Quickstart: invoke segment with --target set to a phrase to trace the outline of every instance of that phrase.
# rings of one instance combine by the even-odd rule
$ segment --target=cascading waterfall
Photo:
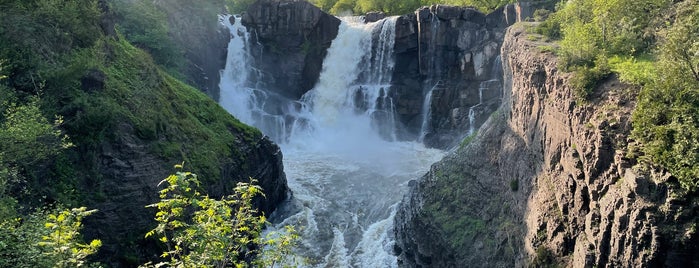
[[[426,135],[432,131],[431,126],[431,108],[432,96],[435,90],[441,88],[443,82],[439,79],[441,76],[441,57],[436,53],[437,49],[436,44],[438,32],[440,28],[440,20],[436,15],[431,13],[431,19],[430,23],[431,27],[430,32],[430,42],[428,45],[426,53],[428,61],[427,68],[427,72],[428,76],[425,82],[426,87],[428,90],[426,91],[422,107],[422,115],[423,115],[420,134],[418,138],[418,142],[423,142]],[[420,28],[418,34],[422,34],[422,25],[418,25]]]
[[[228,47],[228,58],[225,68],[222,72],[220,86],[220,105],[243,122],[250,125],[254,125],[252,113],[254,108],[253,89],[247,86],[246,83],[249,75],[248,58],[250,54],[248,44],[249,34],[246,28],[242,25],[240,16],[235,15],[233,16],[220,16],[219,21],[223,24],[228,26],[230,31],[231,37]]]
[[[250,67],[251,55],[250,51],[252,47],[249,32],[242,24],[240,15],[228,15],[219,17],[219,21],[230,29],[231,37],[228,47],[228,53],[226,65],[221,75],[220,90],[220,105],[243,122],[256,127],[277,142],[284,142],[288,136],[285,114],[292,114],[294,103],[280,101],[284,98],[258,87],[261,75],[256,70]],[[284,114],[271,114],[264,109],[271,104],[279,105]],[[249,83],[251,76],[256,76],[255,84]]]
[[[234,35],[229,48],[228,63],[222,77],[221,88],[221,105],[243,121],[259,128],[279,143],[284,154],[285,171],[293,196],[290,201],[280,207],[271,218],[277,228],[291,223],[301,230],[301,244],[295,251],[296,255],[311,259],[311,267],[396,267],[396,257],[392,255],[393,247],[392,229],[395,206],[407,189],[407,182],[424,174],[431,164],[439,160],[445,152],[426,148],[417,142],[399,142],[395,140],[396,123],[391,88],[391,76],[394,63],[395,16],[373,23],[364,24],[357,18],[343,18],[338,35],[328,50],[318,84],[299,101],[275,102],[284,114],[274,115],[264,112],[264,105],[271,95],[263,88],[255,88],[247,83],[245,68],[250,68],[248,46],[237,43],[246,32],[240,24],[228,25]]]

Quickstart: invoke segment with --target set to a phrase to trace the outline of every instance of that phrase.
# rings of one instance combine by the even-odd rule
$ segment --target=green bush
[[[539,246],[536,250],[536,254],[531,264],[531,267],[544,268],[555,268],[560,266],[557,263],[554,255],[549,249],[544,246]]]
[[[158,209],[155,219],[158,223],[157,227],[146,234],[146,237],[157,236],[160,241],[168,246],[162,256],[167,261],[157,264],[148,263],[144,267],[159,267],[163,265],[170,267],[246,267],[250,264],[260,267],[272,267],[285,259],[298,238],[292,227],[287,228],[288,234],[275,234],[262,238],[262,231],[267,219],[252,207],[252,198],[263,194],[262,189],[252,179],[250,183],[238,183],[234,190],[235,195],[223,197],[220,201],[198,192],[199,182],[196,175],[188,172],[177,172],[161,182],[165,188],[160,191],[160,202],[148,206]],[[260,245],[267,245],[267,251],[276,251],[263,257]],[[182,165],[175,166],[181,169]]]
[[[602,55],[594,62],[594,67],[580,66],[573,67],[573,75],[570,81],[570,84],[577,101],[582,102],[587,101],[594,90],[602,80],[608,77],[611,71],[610,70],[607,62],[607,58]]]
[[[615,56],[609,59],[609,63],[611,70],[619,75],[619,79],[623,82],[640,86],[648,84],[655,80],[655,75],[657,71],[655,67],[656,61],[651,55],[641,55],[640,57],[626,56]]]
[[[659,48],[659,54],[655,78],[641,90],[637,107],[633,115],[633,125],[632,136],[640,145],[640,149],[643,155],[639,157],[644,161],[669,171],[679,182],[682,188],[692,193],[699,189],[699,57],[696,57],[699,53],[699,3],[688,1],[679,4],[676,11],[677,15],[664,36],[664,41]]]
[[[171,37],[170,28],[168,24],[168,16],[152,1],[138,1],[128,2],[127,1],[113,1],[115,13],[119,16],[118,25],[119,31],[135,46],[145,50],[152,56],[156,63],[161,65],[170,70],[177,72],[184,66],[184,51],[175,43]]]

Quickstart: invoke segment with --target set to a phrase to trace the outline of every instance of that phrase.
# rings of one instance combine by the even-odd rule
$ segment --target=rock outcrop
[[[569,84],[570,75],[557,69],[555,55],[540,51],[539,47],[546,44],[529,41],[523,24],[518,24],[509,29],[502,48],[505,82],[504,103],[481,129],[473,141],[465,140],[461,147],[432,167],[431,171],[419,180],[411,183],[410,191],[401,204],[395,219],[396,248],[401,264],[407,267],[459,267],[465,263],[483,267],[512,267],[557,265],[571,267],[697,267],[699,237],[696,230],[698,205],[695,197],[683,195],[671,175],[640,169],[633,160],[626,157],[629,141],[630,115],[634,108],[637,89],[623,84],[613,77],[603,82],[588,102],[581,103],[576,100]]]
[[[251,50],[254,61],[252,68],[258,71],[255,77],[251,77],[251,83],[263,83],[262,87],[290,99],[297,100],[306,92],[312,89],[319,77],[323,61],[333,40],[337,35],[340,23],[339,19],[324,12],[306,1],[294,0],[260,0],[251,5],[242,19],[243,24],[247,27],[251,34],[251,39],[262,47]]]
[[[501,42],[507,24],[502,8],[486,16],[473,8],[435,5],[419,9],[415,13],[402,16],[397,20],[395,49],[396,57],[396,66],[393,77],[393,86],[396,97],[396,107],[400,120],[406,127],[407,133],[405,139],[414,139],[423,132],[425,144],[432,147],[446,148],[454,145],[456,140],[483,123],[490,113],[498,107],[501,96],[499,54]],[[431,101],[428,105],[429,116],[425,126],[424,120],[425,96],[429,94]]]

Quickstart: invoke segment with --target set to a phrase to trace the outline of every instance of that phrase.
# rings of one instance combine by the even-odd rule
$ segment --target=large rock
[[[401,203],[395,218],[396,248],[401,264],[406,267],[460,267],[465,263],[480,267],[696,267],[699,238],[695,227],[699,216],[696,197],[683,195],[671,175],[632,168],[634,162],[626,157],[636,90],[612,77],[606,80],[593,94],[589,103],[578,104],[570,84],[571,75],[558,70],[556,56],[539,50],[540,43],[529,41],[523,25],[509,28],[502,49],[502,57],[505,68],[505,91],[503,105],[480,130],[473,141],[467,141],[457,150],[438,163],[422,179],[410,183],[410,192]]]
[[[319,77],[323,61],[333,40],[337,35],[340,23],[339,19],[324,12],[306,1],[294,0],[260,0],[251,5],[242,19],[244,24],[251,33],[251,38],[259,43],[263,47],[259,49],[253,49],[254,66],[260,73],[258,78],[265,83],[264,87],[281,95],[294,100],[298,99],[315,85]]]
[[[419,8],[415,13],[402,16],[397,20],[395,49],[396,63],[393,78],[393,87],[397,96],[396,106],[401,123],[406,127],[402,135],[402,139],[415,139],[423,130],[423,105],[425,96],[431,91],[431,97],[429,122],[424,139],[425,144],[432,147],[445,148],[452,146],[465,134],[481,125],[499,104],[502,90],[487,81],[500,78],[499,50],[506,25],[502,10],[486,15],[472,8],[440,5]]]

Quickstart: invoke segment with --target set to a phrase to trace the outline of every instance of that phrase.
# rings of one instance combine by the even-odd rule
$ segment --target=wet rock
[[[263,47],[253,49],[254,68],[259,71],[259,75],[265,78],[259,81],[266,81],[265,88],[291,99],[298,99],[315,85],[319,77],[323,61],[333,40],[337,35],[340,23],[339,19],[324,12],[306,1],[288,0],[262,0],[256,2],[249,7],[242,21],[251,33],[251,38],[259,43]]]
[[[380,20],[386,18],[386,17],[385,13],[376,11],[372,11],[374,12],[369,12],[363,16],[365,24],[366,23],[375,22]]]

